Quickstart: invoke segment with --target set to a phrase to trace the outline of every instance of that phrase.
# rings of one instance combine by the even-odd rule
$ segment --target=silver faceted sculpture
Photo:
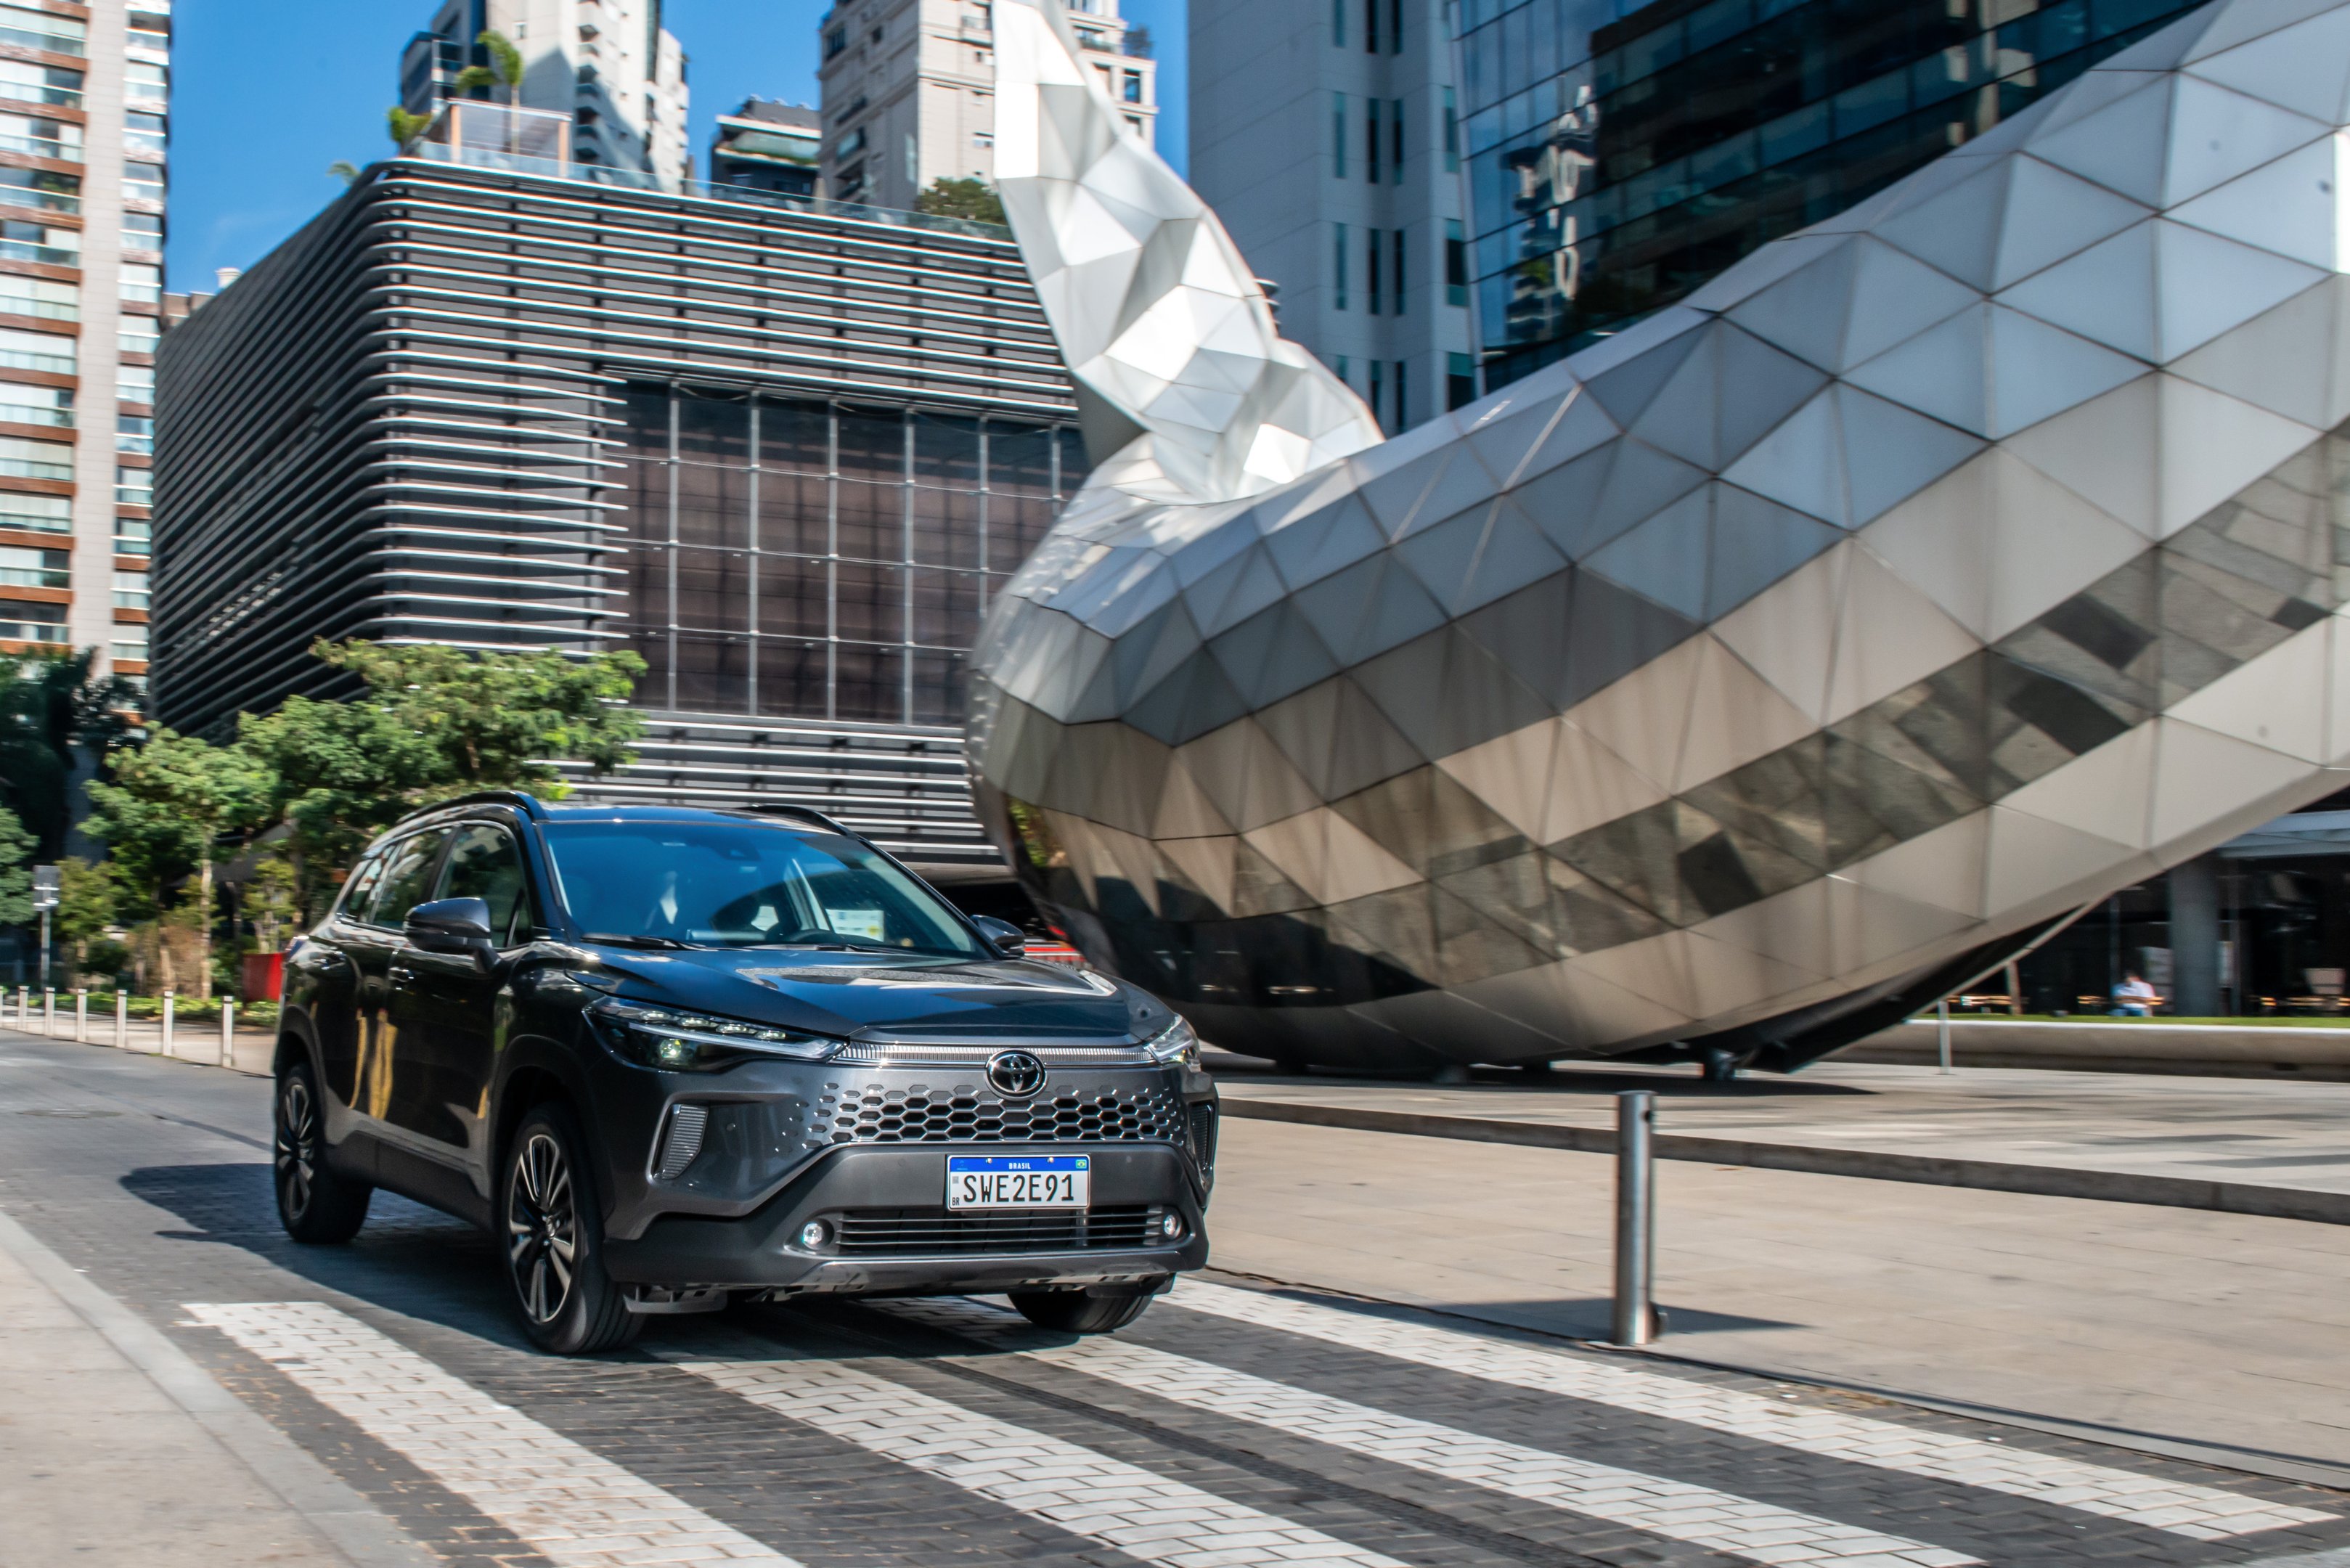
[[[994,607],[975,660],[970,749],[985,816],[1023,878],[1095,961],[1152,989],[1234,1049],[1380,1070],[1565,1056],[1696,1055],[1792,1067],[1881,1024],[2070,912],[2350,781],[2350,5],[2219,0],[1842,216],[1765,247],[1680,304],[1458,412],[1378,445],[1352,395],[1278,336],[1228,237],[1078,69],[1058,1],[999,0],[999,161],[1013,223],[1100,430],[1131,432]]]

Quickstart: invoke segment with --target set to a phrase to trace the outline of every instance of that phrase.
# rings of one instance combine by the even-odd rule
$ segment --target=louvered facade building
[[[154,703],[162,722],[213,735],[296,693],[334,694],[333,674],[304,653],[313,639],[357,637],[486,648],[635,649],[650,667],[636,698],[649,722],[635,767],[579,787],[592,800],[813,804],[928,865],[994,865],[972,815],[961,744],[963,658],[987,603],[1083,474],[1071,389],[1014,248],[999,232],[860,208],[809,212],[743,192],[671,193],[417,157],[386,162],[165,340],[157,465]]]

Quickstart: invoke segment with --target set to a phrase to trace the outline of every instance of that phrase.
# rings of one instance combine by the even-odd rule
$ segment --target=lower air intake
[[[674,1179],[691,1165],[702,1149],[708,1122],[708,1107],[689,1103],[674,1107],[667,1120],[655,1173],[662,1179]]]

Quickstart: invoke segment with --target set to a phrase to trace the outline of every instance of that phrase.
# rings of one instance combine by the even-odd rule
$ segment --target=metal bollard
[[[1613,1325],[1613,1343],[1626,1346],[1644,1346],[1655,1337],[1660,1323],[1653,1303],[1654,1248],[1653,1134],[1655,1116],[1653,1091],[1635,1090],[1619,1092]]]
[[[116,1008],[115,1012],[115,1033],[114,1044],[117,1049],[128,1050],[129,1046],[127,1002],[129,994],[119,987],[115,992]]]
[[[1938,1003],[1938,1050],[1939,1073],[1947,1075],[1952,1072],[1952,1054],[1949,999],[1946,995]]]
[[[55,999],[56,995],[54,988],[45,988],[43,994],[44,1010],[43,1013],[44,1035],[54,1040],[56,1034]]]
[[[87,988],[77,988],[75,992],[76,1007],[75,1041],[78,1044],[88,1044],[88,993]]]
[[[224,1067],[234,1067],[234,1023],[235,1002],[224,997],[222,1002],[220,1054],[217,1065]]]
[[[160,1054],[167,1058],[174,1056],[173,1042],[175,997],[172,991],[165,990],[161,998],[161,1028]]]
[[[17,1015],[17,1023],[20,1030],[29,1033],[30,1013],[29,1010],[30,995],[28,987],[21,985],[17,988],[18,1009]]]

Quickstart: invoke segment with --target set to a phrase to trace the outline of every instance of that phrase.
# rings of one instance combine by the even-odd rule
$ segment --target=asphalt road
[[[1227,1281],[1188,1282],[1121,1334],[1083,1341],[1039,1333],[987,1302],[751,1308],[657,1324],[628,1353],[565,1362],[531,1352],[509,1322],[486,1241],[439,1215],[382,1196],[359,1241],[340,1249],[296,1248],[276,1227],[266,1168],[267,1084],[237,1075],[16,1036],[0,1041],[0,1214],[221,1386],[393,1527],[375,1562],[608,1565],[677,1563],[1164,1564],[1783,1564],[2350,1563],[2350,1496],[1787,1383],[1617,1356],[1437,1315]],[[49,1475],[11,1477],[0,1563],[16,1560],[6,1538],[69,1541],[78,1562],[109,1561],[104,1488],[138,1484],[59,1464]],[[243,1462],[267,1471],[269,1447],[245,1442]]]

